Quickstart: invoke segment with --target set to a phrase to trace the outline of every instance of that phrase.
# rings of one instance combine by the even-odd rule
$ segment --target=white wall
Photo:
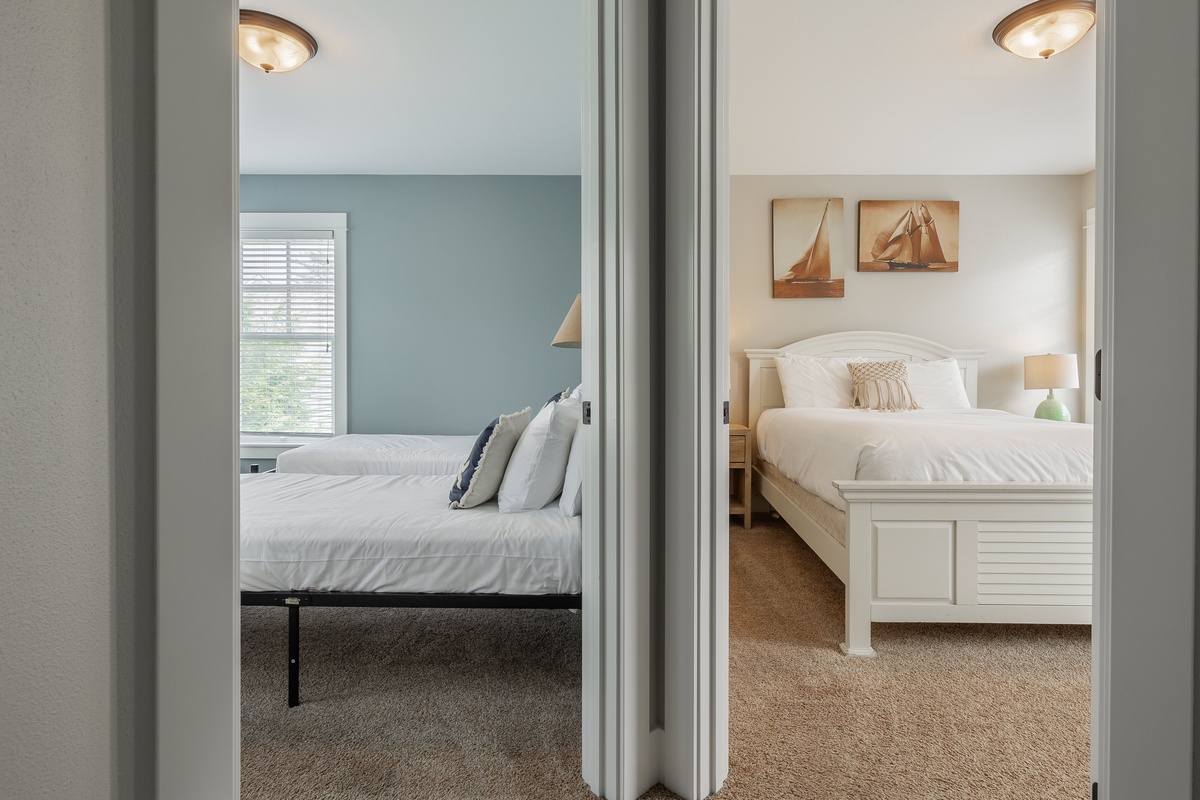
[[[107,797],[113,777],[113,616],[111,607],[114,524],[111,498],[110,355],[106,85],[105,41],[106,5],[101,0],[21,0],[5,3],[0,35],[0,138],[4,152],[0,172],[0,310],[0,526],[0,582],[5,600],[0,626],[0,798]]]
[[[1023,356],[1048,352],[1079,353],[1083,369],[1083,224],[1081,176],[735,176],[731,178],[731,269],[730,292],[731,420],[745,423],[748,390],[745,348],[780,346],[812,335],[855,329],[898,331],[954,346],[989,351],[980,364],[979,405],[1031,416],[1046,393],[1023,389]],[[857,273],[857,202],[864,199],[947,199],[960,201],[960,272],[937,274]],[[771,199],[790,197],[841,197],[845,199],[845,297],[840,299],[772,299]],[[1080,390],[1061,390],[1056,393],[1080,419]]]

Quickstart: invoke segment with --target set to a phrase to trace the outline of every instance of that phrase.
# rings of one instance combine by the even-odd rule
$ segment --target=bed
[[[581,517],[563,517],[557,504],[521,514],[499,514],[495,500],[474,508],[450,510],[447,506],[447,476],[377,475],[263,474],[241,476],[241,604],[281,606],[289,608],[289,707],[299,705],[299,611],[304,606],[336,606],[576,609],[581,608]]]
[[[476,436],[377,434],[345,434],[331,437],[285,451],[278,456],[275,470],[280,473],[307,473],[341,475],[379,474],[384,475],[455,475],[470,452]]]
[[[794,481],[795,463],[785,472],[778,466],[789,449],[776,447],[767,428],[775,428],[784,402],[775,356],[786,355],[936,362],[955,358],[970,405],[976,407],[979,351],[955,349],[911,336],[880,332],[843,332],[810,338],[778,349],[749,349],[749,421],[757,448],[753,479],[762,496],[793,528],[845,585],[845,655],[872,656],[871,622],[1091,623],[1091,476],[1050,464],[1039,466],[1020,480],[881,479],[876,465],[858,473],[862,451],[838,456],[827,441],[829,452],[812,454],[808,461],[830,460],[845,470],[808,489]],[[971,428],[1011,425],[1026,442],[1068,431],[1053,426],[1071,425],[1073,440],[1087,439],[1090,471],[1090,426],[1028,419],[999,412],[963,412],[958,415]],[[935,415],[918,411],[886,412],[831,409],[886,425],[887,418],[912,420],[910,427],[935,426]],[[829,440],[847,442],[852,438],[834,428],[836,414],[813,414],[808,423]],[[921,447],[923,433],[911,434],[890,452],[907,454]],[[874,454],[884,446],[876,440],[864,447]],[[978,430],[954,435],[970,442]],[[927,469],[927,474],[943,475],[946,466]]]

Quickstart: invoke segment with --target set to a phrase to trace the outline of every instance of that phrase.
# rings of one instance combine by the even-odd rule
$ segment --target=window
[[[241,218],[240,257],[240,405],[242,458],[272,457],[294,445],[346,431],[345,307],[346,215],[342,213],[242,213]]]

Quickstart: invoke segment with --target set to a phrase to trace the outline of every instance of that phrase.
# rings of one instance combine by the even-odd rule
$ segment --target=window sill
[[[329,437],[260,436],[262,437],[242,437],[240,441],[240,459],[274,459],[284,452],[306,444],[324,440]]]

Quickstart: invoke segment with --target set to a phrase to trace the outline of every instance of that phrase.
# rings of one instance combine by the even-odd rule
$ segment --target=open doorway
[[[1084,796],[1089,788],[1090,640],[1091,566],[1091,429],[1030,419],[1046,392],[1025,391],[1024,357],[1048,353],[1078,355],[1068,387],[1084,386],[1090,319],[1086,318],[1084,212],[1094,203],[1096,34],[1044,63],[1020,60],[993,44],[990,30],[1013,8],[932,2],[918,7],[879,9],[869,25],[842,15],[850,10],[745,3],[731,8],[731,416],[748,430],[766,505],[749,531],[736,518],[731,533],[731,752],[763,767],[764,741],[786,741],[796,767],[776,773],[776,793],[853,795],[857,786],[921,797],[924,786],[954,786],[962,797],[983,771],[1004,771],[1006,785],[1049,796]],[[851,373],[843,362],[830,401],[814,389],[824,372],[790,387],[777,348],[793,356],[906,361],[914,411],[929,426],[937,408],[957,417],[959,438],[971,409],[991,409],[988,425],[1004,416],[1026,427],[1030,441],[1065,431],[1071,452],[1088,452],[1056,480],[1088,484],[1048,517],[1034,507],[1000,512],[1009,522],[972,518],[961,497],[861,496],[812,488],[818,479],[921,480],[1021,480],[1017,475],[920,466],[921,474],[884,470],[866,454],[844,456],[829,443],[864,415],[852,410]],[[899,517],[866,517],[862,530],[887,563],[868,561],[857,624],[846,622],[856,568],[851,515],[873,503],[893,503]],[[876,205],[890,208],[889,225],[911,208],[936,256],[889,254],[883,227],[872,220]],[[822,445],[782,444],[790,425],[773,407],[811,416]],[[823,246],[838,293],[796,276]],[[812,223],[788,259],[787,227],[808,202]],[[929,372],[944,366],[957,389],[953,396],[928,391]],[[1056,390],[1078,420],[1088,420],[1083,390]],[[827,35],[829,30],[855,30],[852,57]],[[755,711],[768,695],[775,711],[768,725]],[[797,362],[794,369],[830,370],[832,362]],[[1043,625],[963,625],[968,621],[1055,623]],[[971,720],[995,717],[981,739]],[[838,647],[876,658],[846,661]],[[959,505],[948,518],[936,507],[941,501]]]
[[[557,3],[501,5],[358,1],[340,4],[266,2],[255,9],[285,17],[315,37],[316,57],[287,73],[239,63],[241,263],[241,464],[242,477],[241,782],[244,797],[383,796],[425,791],[484,796],[523,786],[531,796],[588,796],[579,779],[581,731],[581,585],[580,517],[562,510],[551,471],[562,485],[581,412],[581,337],[564,321],[581,289],[581,6]],[[524,485],[513,477],[520,459],[532,460]],[[291,540],[291,555],[273,548]]]

